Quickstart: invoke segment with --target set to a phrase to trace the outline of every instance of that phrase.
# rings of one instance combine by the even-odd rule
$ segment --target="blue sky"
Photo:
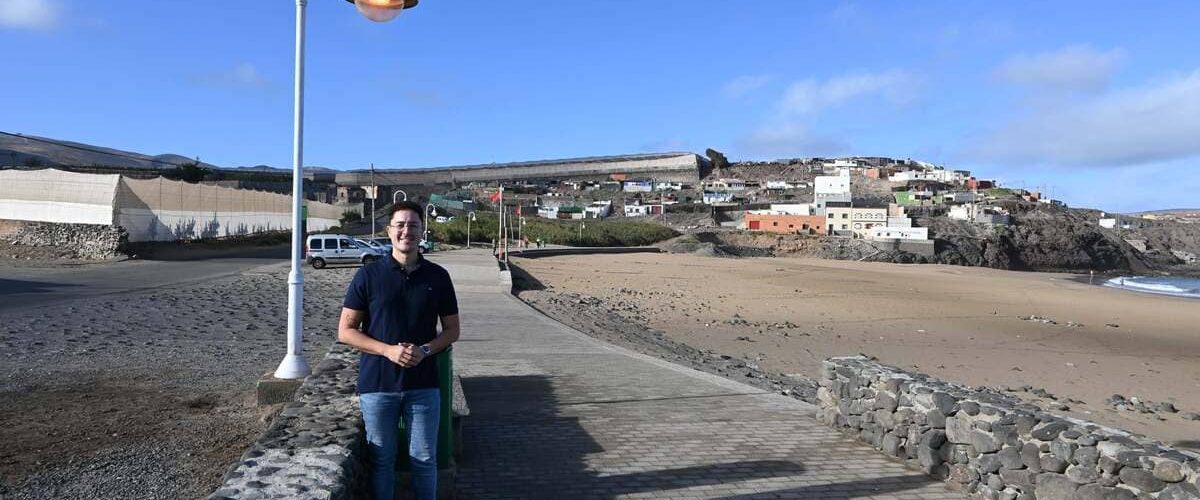
[[[309,0],[305,164],[342,169],[420,167],[658,151],[720,149],[734,160],[809,156],[872,155],[922,159],[1032,189],[1041,187],[1072,205],[1127,211],[1200,205],[1200,38],[1194,35],[1200,2],[1040,2],[1012,7],[1011,2],[727,1],[657,1],[643,0],[490,2],[427,0],[390,23],[372,24],[341,0]],[[0,83],[0,129],[154,154],[179,153],[223,166],[290,166],[294,1],[0,0],[0,62],[8,73]]]

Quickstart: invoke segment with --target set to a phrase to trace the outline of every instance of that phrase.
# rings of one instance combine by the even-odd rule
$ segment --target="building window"
[[[830,213],[828,214],[828,218],[834,218],[836,214]]]
[[[789,224],[788,227],[790,229],[794,228],[794,225],[793,224]]]
[[[802,230],[807,230],[809,229],[809,225],[807,224],[802,224]]]
[[[842,213],[842,219],[844,219],[848,218],[848,214],[846,213]]]
[[[778,222],[777,221],[773,221],[772,224],[774,226],[778,226]]]
[[[846,230],[847,229],[847,225],[846,224],[842,224],[841,227],[842,230]]]

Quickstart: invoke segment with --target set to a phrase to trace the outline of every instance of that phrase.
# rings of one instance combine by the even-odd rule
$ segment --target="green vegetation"
[[[342,214],[339,220],[339,226],[345,226],[351,223],[357,222],[362,220],[363,218],[362,214],[356,211],[350,210],[345,210]]]
[[[639,221],[590,219],[578,220],[552,220],[527,216],[521,234],[533,242],[540,238],[546,243],[573,246],[642,246],[672,238],[679,234],[665,226]],[[465,243],[467,235],[467,221],[462,215],[447,223],[431,223],[429,229],[431,239],[438,242]],[[497,236],[497,214],[477,214],[477,220],[471,223],[471,241],[491,243]],[[513,236],[518,235],[514,227]],[[581,222],[585,228],[580,231]],[[514,225],[517,219],[513,216]]]
[[[1007,188],[993,188],[989,190],[989,194],[993,196],[1000,197],[1006,197],[1011,196],[1014,194],[1012,190]]]

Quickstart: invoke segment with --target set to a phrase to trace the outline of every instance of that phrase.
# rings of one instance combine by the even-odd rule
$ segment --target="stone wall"
[[[862,357],[833,358],[824,363],[818,394],[818,419],[932,475],[958,486],[979,498],[1013,500],[1155,499],[1164,500],[1200,499],[1200,455],[1177,450],[1139,436],[1087,422],[1053,415],[1006,395],[982,389],[972,389],[891,368]]]
[[[210,500],[241,498],[270,499],[340,499],[365,498],[365,437],[355,392],[358,354],[351,347],[335,342],[329,352],[298,390],[294,401],[286,406],[258,440],[226,474],[224,484],[210,496]]]
[[[9,238],[10,242],[15,245],[34,246],[50,246],[73,252],[75,258],[86,259],[105,259],[115,256],[124,246],[127,241],[127,234],[123,228],[115,226],[83,224],[34,222],[22,222]]]

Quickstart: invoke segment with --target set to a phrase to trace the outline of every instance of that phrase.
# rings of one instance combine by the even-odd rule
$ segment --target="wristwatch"
[[[419,350],[421,351],[422,355],[423,358],[428,357],[432,354],[432,350],[428,344],[419,346]]]

